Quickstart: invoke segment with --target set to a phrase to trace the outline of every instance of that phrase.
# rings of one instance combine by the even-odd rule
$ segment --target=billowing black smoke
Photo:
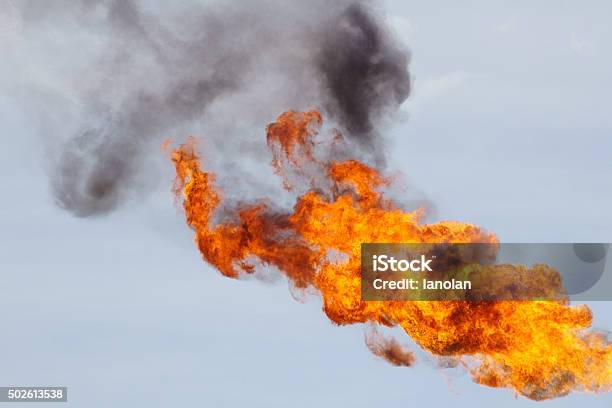
[[[360,4],[352,4],[340,15],[337,23],[330,27],[323,37],[321,51],[317,58],[317,64],[324,79],[328,110],[335,115],[348,132],[348,136],[361,141],[366,147],[375,148],[375,126],[377,119],[391,107],[396,108],[409,96],[411,83],[408,71],[408,56],[405,50],[399,48],[382,25],[379,19]]]
[[[84,93],[82,103],[94,118],[64,144],[51,181],[57,204],[78,216],[106,214],[119,206],[134,188],[139,188],[138,179],[146,169],[145,157],[151,147],[180,129],[190,132],[189,123],[204,118],[213,104],[225,104],[239,111],[229,115],[231,121],[246,109],[262,111],[282,98],[293,104],[282,109],[314,107],[320,109],[351,139],[356,141],[355,146],[380,162],[382,157],[375,129],[380,119],[397,108],[409,95],[408,52],[397,43],[379,15],[362,1],[322,1],[302,2],[281,0],[228,2],[205,6],[195,3],[176,13],[171,24],[159,14],[151,13],[135,0],[98,1],[56,2],[56,11],[34,16],[40,21],[56,17],[64,7],[75,20],[102,21],[100,35],[109,43],[103,54],[90,68],[125,85],[111,107],[105,96],[106,87],[100,86],[93,92]],[[258,89],[256,105],[233,107],[236,96],[254,88]],[[275,80],[270,92],[258,88],[257,82],[272,76]],[[30,0],[26,9],[35,14],[44,8],[39,0]],[[267,114],[266,122],[277,116],[278,110]]]

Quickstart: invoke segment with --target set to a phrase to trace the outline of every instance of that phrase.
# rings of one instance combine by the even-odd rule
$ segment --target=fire
[[[302,112],[288,111],[267,127],[267,142],[273,156],[272,164],[288,190],[292,190],[292,176],[304,181],[311,188],[297,197],[292,213],[280,213],[261,203],[238,207],[233,221],[215,222],[214,214],[223,200],[222,192],[216,187],[214,174],[202,170],[194,138],[174,150],[171,155],[177,172],[173,192],[183,200],[187,222],[195,232],[195,239],[204,259],[226,276],[237,279],[242,273],[253,273],[258,264],[276,267],[297,288],[313,287],[320,293],[325,314],[336,324],[370,323],[387,326],[399,326],[421,347],[434,355],[454,360],[468,369],[475,382],[492,387],[508,387],[529,398],[539,400],[561,396],[573,391],[602,392],[612,387],[612,346],[603,334],[588,330],[592,321],[591,311],[585,306],[570,306],[568,301],[508,301],[486,302],[451,301],[426,302],[362,301],[360,283],[360,244],[364,242],[463,243],[498,241],[494,235],[474,225],[453,221],[425,224],[419,222],[421,211],[406,212],[384,196],[384,187],[391,182],[373,168],[356,160],[334,161],[317,157],[317,146],[325,146],[326,141],[317,141],[323,118],[317,111]],[[397,365],[411,365],[414,359],[412,353],[403,349],[398,343],[376,335],[367,338],[368,347],[376,354]],[[332,144],[343,142],[337,131],[333,131]]]

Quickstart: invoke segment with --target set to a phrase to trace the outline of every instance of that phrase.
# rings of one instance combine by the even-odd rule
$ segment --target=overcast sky
[[[224,279],[201,260],[184,221],[171,196],[172,167],[160,160],[159,185],[152,194],[131,202],[106,218],[78,219],[56,207],[48,182],[48,143],[37,117],[56,132],[66,118],[52,115],[54,104],[69,104],[67,91],[57,100],[52,89],[64,86],[56,77],[57,59],[43,48],[57,46],[58,31],[69,32],[71,27],[49,28],[48,45],[37,36],[35,45],[20,19],[18,1],[0,0],[0,122],[2,129],[0,156],[0,317],[4,325],[0,339],[0,385],[68,385],[70,407],[255,406],[272,407],[466,405],[524,406],[536,404],[505,390],[474,385],[463,370],[438,370],[423,351],[418,350],[416,367],[394,368],[370,354],[363,343],[363,326],[335,327],[324,317],[318,298],[295,301],[282,280],[272,284]],[[414,89],[389,133],[389,169],[404,173],[409,194],[431,202],[429,220],[454,219],[481,224],[507,242],[612,241],[612,165],[612,116],[609,111],[612,82],[612,34],[609,22],[612,8],[608,2],[543,1],[539,2],[435,2],[388,1],[380,8],[411,51]],[[574,394],[541,405],[609,407],[612,397]],[[592,303],[597,328],[612,329],[612,308],[609,302]],[[36,87],[38,98],[24,97],[25,87]],[[88,49],[73,50],[76,65]],[[407,337],[397,332],[399,339],[417,349]]]

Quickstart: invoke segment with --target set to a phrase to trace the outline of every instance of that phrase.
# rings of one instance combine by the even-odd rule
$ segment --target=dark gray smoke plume
[[[378,19],[360,4],[351,4],[340,16],[337,23],[326,32],[320,53],[317,58],[317,63],[324,80],[328,101],[327,108],[333,113],[348,132],[348,136],[358,139],[370,148],[375,148],[374,131],[376,120],[390,107],[398,107],[410,94],[410,79],[407,67],[409,58],[405,51],[397,47]]]
[[[39,22],[68,17],[75,24],[83,24],[83,30],[105,41],[104,49],[89,66],[91,76],[97,79],[79,96],[88,116],[80,131],[64,143],[51,183],[58,205],[78,216],[105,214],[115,209],[138,184],[146,168],[145,157],[166,138],[184,131],[215,139],[222,155],[226,145],[238,146],[233,151],[244,149],[249,140],[233,141],[230,133],[212,136],[198,133],[197,121],[207,122],[212,107],[224,113],[228,127],[250,113],[268,123],[285,109],[319,108],[351,139],[359,142],[355,147],[380,160],[382,153],[377,145],[375,127],[384,114],[396,109],[409,95],[408,53],[394,41],[381,16],[376,15],[368,5],[359,1],[258,1],[220,2],[215,5],[192,4],[182,9],[166,10],[173,2],[161,2],[156,12],[135,0],[81,1],[54,2],[54,8],[44,7],[45,2],[30,0],[24,8],[25,17]]]

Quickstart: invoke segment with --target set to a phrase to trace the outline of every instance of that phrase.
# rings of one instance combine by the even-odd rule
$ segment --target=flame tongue
[[[557,302],[464,302],[458,301],[424,302],[366,302],[361,300],[360,259],[360,244],[364,242],[411,242],[424,243],[447,242],[496,242],[496,237],[473,225],[451,221],[425,225],[419,223],[420,211],[404,212],[379,191],[389,182],[377,170],[357,161],[327,162],[317,159],[314,139],[322,122],[321,115],[315,111],[303,112],[287,111],[267,128],[267,142],[273,154],[272,165],[291,191],[290,175],[305,180],[310,186],[319,185],[298,197],[292,214],[275,213],[262,204],[240,207],[233,222],[213,224],[211,218],[223,198],[214,184],[214,175],[202,170],[192,139],[172,152],[172,159],[176,168],[175,195],[183,197],[187,222],[195,230],[197,244],[204,259],[228,277],[237,278],[241,273],[252,273],[255,268],[252,260],[277,267],[297,288],[315,287],[321,295],[325,313],[336,324],[372,322],[387,326],[398,325],[424,349],[438,356],[457,356],[477,383],[494,387],[511,387],[518,393],[537,400],[564,395],[573,390],[598,392],[611,389],[612,381],[612,347],[603,335],[585,330],[591,325],[591,311],[585,306],[571,307],[566,300]],[[396,364],[402,356],[405,366],[412,363],[409,353],[390,340],[373,342],[372,337],[367,344],[374,353]],[[345,260],[340,261],[329,258],[332,251],[344,254]],[[334,131],[332,143],[343,142]],[[330,187],[321,192],[321,185]]]
[[[294,231],[286,218],[278,214],[273,214],[262,204],[241,208],[238,212],[236,222],[211,226],[211,216],[220,203],[220,194],[214,186],[215,175],[201,171],[198,157],[195,150],[195,139],[190,139],[188,143],[173,151],[172,159],[175,164],[177,177],[175,181],[174,190],[176,194],[185,194],[184,206],[188,223],[196,232],[196,242],[205,260],[212,264],[225,276],[237,278],[240,271],[251,273],[255,268],[248,263],[248,258],[255,256],[265,264],[275,265],[286,274],[297,287],[306,287],[312,282],[319,258]]]

